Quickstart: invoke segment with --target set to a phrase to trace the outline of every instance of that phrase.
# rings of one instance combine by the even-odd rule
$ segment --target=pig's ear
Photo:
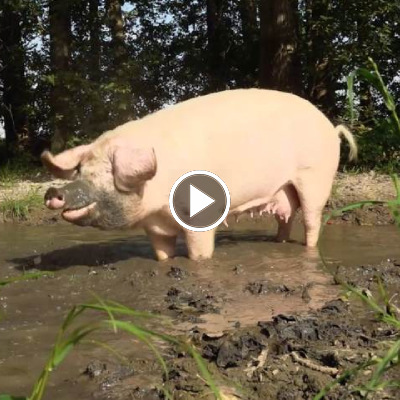
[[[44,165],[49,171],[53,175],[58,178],[69,180],[73,180],[76,176],[78,172],[78,168],[80,164],[89,151],[91,145],[82,145],[65,151],[55,156],[49,151],[44,151],[41,155],[41,160]]]
[[[117,146],[112,153],[112,163],[114,179],[114,183],[118,190],[129,192],[141,187],[146,181],[151,179],[155,176],[157,169],[157,163],[154,148],[133,148],[121,146]]]

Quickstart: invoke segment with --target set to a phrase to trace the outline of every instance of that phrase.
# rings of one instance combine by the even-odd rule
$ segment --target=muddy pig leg
[[[173,258],[175,255],[176,239],[178,238],[175,236],[170,236],[157,234],[153,232],[148,232],[147,230],[147,234],[150,240],[158,261],[163,261],[169,258]]]
[[[322,170],[317,172],[304,170],[298,178],[297,182],[295,184],[299,197],[303,213],[304,219],[306,242],[306,246],[312,248],[316,246],[318,242],[322,220],[322,215],[323,209],[329,197],[333,182],[335,171],[324,171]]]
[[[297,192],[293,185],[286,185],[281,191],[277,193],[276,198],[278,201],[278,206],[276,210],[275,217],[278,223],[278,232],[276,238],[276,242],[285,242],[289,240],[292,226],[294,218],[299,207],[300,203]]]
[[[194,232],[187,230],[185,231],[186,243],[187,245],[189,258],[192,260],[208,259],[212,257],[214,251],[215,245],[215,229],[204,232]]]

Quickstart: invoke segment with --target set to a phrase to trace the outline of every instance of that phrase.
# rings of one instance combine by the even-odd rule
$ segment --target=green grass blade
[[[143,312],[134,310],[124,306],[120,306],[118,303],[107,301],[105,306],[101,304],[92,303],[94,304],[89,303],[81,304],[81,308],[82,307],[86,309],[90,309],[104,312],[108,314],[108,312],[112,312],[116,314],[128,315],[140,318],[144,318],[165,319],[164,317],[154,314],[147,312]],[[114,304],[116,305],[109,305]]]
[[[148,338],[152,336],[158,336],[151,331],[147,332],[138,326],[131,323],[118,320],[114,320],[112,321],[105,321],[105,323],[112,326],[112,327],[116,326],[121,329],[135,336],[144,343],[153,351],[160,363],[167,377],[168,377],[168,369],[164,359]]]
[[[397,174],[392,174],[391,176],[396,193],[396,197],[399,204],[400,206],[400,182],[398,177]]]
[[[22,275],[10,278],[4,279],[0,281],[0,287],[8,285],[16,282],[28,280],[32,280],[37,279],[43,277],[54,277],[54,273],[50,271],[42,271],[40,272],[26,273]]]
[[[337,378],[325,386],[318,394],[313,397],[313,400],[322,400],[333,388],[339,384],[342,384],[352,378],[356,377],[357,374],[369,366],[374,364],[376,362],[369,360],[368,361],[354,368],[348,370],[343,373]]]
[[[220,392],[211,375],[208,369],[204,360],[199,353],[195,350],[193,346],[187,345],[186,344],[186,349],[195,361],[201,374],[203,378],[214,394],[215,396],[218,400],[222,400],[222,398]]]
[[[88,335],[98,329],[98,327],[85,327],[80,328],[73,333],[68,339],[57,348],[55,353],[53,357],[51,365],[52,369],[57,367],[65,358],[74,347],[78,344]]]
[[[394,343],[390,349],[383,358],[378,364],[375,370],[371,379],[366,387],[367,390],[372,391],[377,387],[383,376],[388,367],[389,363],[396,358],[400,356],[400,339]]]
[[[379,91],[384,99],[385,104],[388,110],[392,112],[396,110],[396,104],[393,97],[389,91],[388,91],[387,87],[384,82],[376,64],[370,56],[368,59],[372,66],[376,77],[377,82],[375,83],[374,87],[379,90]]]
[[[373,205],[386,205],[388,201],[370,200],[365,200],[367,201],[362,201],[355,203],[350,204],[344,207],[337,209],[325,214],[323,221],[324,226],[331,218],[336,217],[342,215],[343,212],[350,211],[360,208],[364,206]]]

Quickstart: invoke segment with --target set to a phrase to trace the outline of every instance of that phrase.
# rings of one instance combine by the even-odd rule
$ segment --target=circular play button
[[[174,184],[170,192],[169,201],[170,209],[176,221],[182,226],[189,230],[198,232],[207,231],[215,228],[223,222],[229,212],[230,202],[230,195],[227,185],[216,175],[208,171],[198,170],[189,172],[180,177]]]

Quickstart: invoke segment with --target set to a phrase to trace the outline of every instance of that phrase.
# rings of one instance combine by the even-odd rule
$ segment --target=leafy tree
[[[395,99],[399,99],[400,41],[400,3],[392,0],[355,0],[351,2],[319,0],[194,0],[187,2],[176,0],[138,0],[134,2],[121,0],[3,0],[0,4],[0,67],[1,118],[5,126],[9,156],[24,142],[23,138],[29,135],[29,151],[37,155],[49,144],[56,152],[66,147],[92,138],[129,120],[139,118],[164,106],[214,91],[244,87],[264,87],[294,92],[305,96],[336,122],[348,119],[345,77],[356,68],[366,65],[368,55],[375,60]],[[358,115],[353,129],[357,131],[365,165],[373,165],[376,158],[383,163],[399,151],[400,143],[383,124],[376,124],[376,118],[384,121],[386,111],[376,91],[361,81],[356,81],[355,90]]]
[[[23,45],[22,18],[23,20],[23,5],[21,1],[13,0],[4,0],[3,6],[0,13],[0,57],[2,64],[0,68],[0,77],[2,81],[2,96],[1,113],[4,121],[4,125],[8,155],[10,157],[16,153],[19,141],[21,141],[28,137],[29,131],[27,112],[28,94],[25,73],[25,53]]]

